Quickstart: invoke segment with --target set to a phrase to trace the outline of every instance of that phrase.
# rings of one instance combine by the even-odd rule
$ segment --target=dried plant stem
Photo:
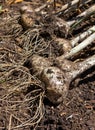
[[[60,11],[60,12],[63,11],[71,6],[75,5],[76,4],[80,1],[78,0],[74,0],[70,2],[69,2],[63,6],[62,7]]]
[[[95,66],[95,55],[92,56],[81,62],[74,63],[74,62],[64,59],[64,57],[60,57],[58,59],[57,57],[58,67],[60,67],[60,68],[63,72],[65,76],[64,75],[65,79],[66,82],[65,83],[68,87],[66,88],[69,88],[71,83],[80,76],[86,71],[92,67]]]
[[[74,38],[70,41],[70,42],[72,46],[72,47],[76,46],[77,43],[82,41],[82,40],[90,35],[94,32],[95,32],[95,26],[94,26],[90,28],[86,31]]]
[[[77,68],[77,69],[72,71],[72,74],[70,71],[71,79],[73,80],[83,73],[84,72],[94,66],[95,66],[95,55],[91,56],[91,57],[87,59],[82,62],[78,63]]]
[[[70,26],[72,26],[72,28],[76,26],[84,20],[90,16],[95,13],[95,3],[94,5],[90,7],[90,8],[86,10],[76,17],[77,18],[71,21],[69,21],[66,23]]]
[[[71,50],[69,53],[62,57],[66,57],[64,58],[69,59],[81,51],[89,45],[95,40],[95,33],[92,34],[86,39],[78,45],[72,49]]]
[[[54,0],[52,0],[50,1],[48,3],[48,1],[43,5],[35,9],[35,12],[39,12],[40,11],[50,4],[54,2]]]
[[[11,130],[11,126],[12,120],[12,113],[10,116],[9,122],[9,126],[8,130]]]
[[[73,11],[77,9],[77,3],[73,5],[66,9],[63,13],[65,14],[69,12]],[[90,0],[84,0],[80,3],[79,7],[83,6],[84,5],[89,3],[90,2],[92,1]],[[79,2],[79,1],[78,0],[78,2]]]
[[[69,2],[68,3],[62,6],[62,7],[60,11],[57,11],[56,13],[59,13],[65,10],[65,9],[66,11],[74,7],[73,6],[75,6],[79,2],[79,0],[73,0],[73,1]],[[91,0],[85,0],[81,4],[84,4],[90,2]],[[68,9],[66,10],[66,9]]]

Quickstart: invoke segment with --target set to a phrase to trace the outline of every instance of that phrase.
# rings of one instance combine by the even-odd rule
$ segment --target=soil
[[[53,4],[52,4],[47,8],[45,8],[43,12],[48,12],[46,16],[45,16],[40,13],[34,14],[32,15],[32,19],[36,24],[36,26],[30,27],[28,27],[23,24],[22,25],[21,16],[22,15],[20,10],[21,6],[28,5],[26,4],[31,5],[32,8],[35,9],[47,2],[44,0],[40,1],[40,0],[31,1],[33,0],[26,0],[22,2],[18,3],[14,3],[9,5],[5,3],[6,2],[2,0],[0,3],[1,4],[4,11],[0,13],[0,47],[2,47],[6,48],[10,50],[10,54],[11,53],[13,49],[18,54],[10,55],[6,55],[10,57],[5,57],[4,60],[5,60],[9,63],[14,62],[10,59],[13,59],[15,63],[21,64],[21,59],[26,56],[24,52],[25,52],[27,49],[29,53],[31,49],[31,55],[36,54],[37,54],[44,57],[48,57],[51,61],[55,59],[57,57],[65,53],[64,49],[63,51],[61,47],[61,46],[57,44],[56,39],[57,38],[65,38],[68,40],[78,35],[91,26],[94,25],[95,21],[95,15],[85,22],[81,24],[74,30],[68,34],[65,29],[64,29],[66,33],[66,37],[63,31],[55,25],[57,17],[65,19],[63,20],[68,20],[75,17],[80,12],[74,11],[69,14],[62,15],[56,17],[52,14],[56,12],[56,10],[60,9],[63,4],[68,2],[66,0],[62,1],[58,1],[59,6],[54,9]],[[52,103],[45,97],[44,96],[43,102],[44,110],[44,114],[42,118],[35,128],[30,126],[26,128],[26,127],[21,128],[21,130],[76,130],[95,130],[95,66],[89,70],[82,75],[81,76],[79,81],[78,79],[78,83],[75,82],[72,87],[69,88],[69,91],[67,96],[63,103],[62,103],[58,105]],[[95,45],[93,46],[89,46],[86,50],[82,52],[80,56],[70,59],[73,61],[79,60],[80,61],[94,54],[95,54]],[[12,129],[6,126],[7,124],[8,126],[8,121],[10,117],[0,112],[0,124],[0,130],[10,130]],[[43,42],[39,45],[37,45],[34,49],[34,45],[28,47],[31,43],[27,40],[35,41],[35,34],[39,36],[38,40],[42,40]],[[79,7],[82,12],[84,10],[94,3],[95,3],[94,1],[93,1],[83,7]],[[25,67],[29,68],[29,63],[28,65],[27,60],[24,60],[22,64],[24,68]],[[33,30],[37,27],[38,28],[40,33],[38,34]],[[5,91],[2,91],[2,86],[0,89],[0,97],[3,93],[3,96]],[[14,80],[18,74],[17,70],[14,76]],[[0,104],[0,111],[3,107],[4,104]],[[45,26],[42,27],[44,28],[39,27],[40,23]],[[23,98],[23,92],[20,97],[21,98]],[[34,36],[34,38],[33,39],[30,37]],[[1,53],[6,53],[6,51],[5,51]],[[8,71],[5,67],[6,72]],[[34,44],[38,43],[34,42]],[[4,70],[0,71],[0,73]],[[30,72],[32,73],[31,69]],[[30,118],[30,115],[29,117],[26,118]],[[19,128],[16,129],[20,130]],[[33,25],[28,25],[31,26]],[[1,63],[1,58],[0,61]]]

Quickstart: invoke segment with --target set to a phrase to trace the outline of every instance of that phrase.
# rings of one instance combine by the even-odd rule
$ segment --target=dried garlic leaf
[[[15,0],[14,3],[24,2],[23,1],[23,0]]]

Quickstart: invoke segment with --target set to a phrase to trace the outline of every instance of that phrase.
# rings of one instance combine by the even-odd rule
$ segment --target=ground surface
[[[44,100],[44,115],[39,124],[37,125],[36,130],[95,130],[95,67],[91,68],[88,73],[83,74],[76,87],[76,84],[74,87],[70,88],[66,99],[63,104],[57,105],[59,106],[52,104],[46,97]],[[3,6],[4,12],[0,13],[0,29],[0,44],[7,42],[9,46],[11,42],[12,43],[18,44],[16,43],[20,38],[21,35],[22,39],[30,35],[25,34],[24,33],[26,30],[21,23],[20,19],[21,15],[19,10],[23,3],[19,3],[10,5],[6,5],[4,1],[1,1],[0,4],[1,5]],[[48,26],[46,26],[44,30],[40,30],[42,31],[41,36],[45,39],[45,43],[46,45],[46,41],[50,41],[51,45],[49,43],[49,46],[45,49],[44,50],[44,45],[38,47],[31,53],[37,53],[42,56],[49,57],[51,56],[51,61],[53,57],[61,56],[60,55],[64,52],[61,52],[61,48],[52,42],[52,39],[58,37],[63,37],[65,36],[60,36],[60,33],[55,30],[55,35],[52,31],[53,26],[51,21]],[[79,27],[73,33],[68,35],[67,39],[69,40],[71,37],[77,35],[79,31],[80,32],[89,27],[95,22],[95,18],[92,18],[90,22],[89,20],[87,24],[84,23]],[[5,127],[7,123],[9,117],[7,117],[6,121],[5,118],[6,116],[1,113],[0,114],[0,130],[12,130]],[[35,2],[34,3],[30,1],[31,5],[35,8],[36,8],[42,5],[46,1],[39,2],[39,0],[35,0]],[[86,55],[81,55],[80,58],[84,58],[88,55],[95,53],[95,52],[91,51],[91,52],[86,51]],[[73,17],[71,13],[71,16],[68,18],[68,14],[66,17],[65,15],[65,20],[71,19],[70,18],[71,17]],[[53,8],[49,8],[48,12],[54,11],[53,6],[50,6]],[[21,128],[24,130],[28,130],[33,129],[35,128]],[[12,22],[8,24],[8,20],[12,17]],[[19,59],[17,55],[17,57],[14,61],[19,62]],[[40,19],[43,24],[44,21],[40,18],[38,18],[38,22]],[[23,45],[19,44],[20,47],[25,49]],[[45,30],[50,24],[51,26],[49,29]],[[43,51],[38,51],[40,50],[42,46],[43,46]],[[27,1],[25,2],[29,4],[29,0],[25,0]],[[17,23],[13,21],[16,21],[13,19],[17,19]],[[1,90],[0,95],[2,95],[2,91]],[[1,25],[5,22],[4,26]],[[65,4],[61,2],[60,2],[60,4]],[[0,107],[1,109],[2,105],[1,103]],[[12,47],[10,46],[10,51]],[[22,34],[23,34],[25,35],[23,37]],[[19,42],[21,43],[25,42],[23,41],[24,42]],[[85,5],[84,8],[86,8]],[[50,31],[49,32],[49,33],[46,32]],[[12,58],[11,55],[10,58]],[[62,17],[64,16],[59,16]]]

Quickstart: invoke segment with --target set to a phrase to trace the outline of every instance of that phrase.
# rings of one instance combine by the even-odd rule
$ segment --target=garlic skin
[[[28,13],[25,13],[21,15],[21,20],[22,24],[25,29],[31,28],[35,22],[35,19],[34,21],[33,16]]]
[[[32,55],[34,56],[30,57],[29,61],[31,68],[33,68],[32,72],[40,79],[42,71],[46,68],[52,65],[52,63],[47,59],[37,55]]]
[[[49,68],[45,68],[42,73],[41,76],[42,81],[45,83],[46,91],[46,95],[49,100],[53,103],[55,104],[59,104],[59,103],[63,102],[67,95],[68,91],[68,85],[66,83],[65,78],[63,73],[64,72],[59,69],[60,68],[54,67],[47,67]]]
[[[61,45],[61,47],[63,54],[65,54],[71,50],[72,48],[70,41],[66,39],[60,38],[56,38],[55,40],[60,47]]]

